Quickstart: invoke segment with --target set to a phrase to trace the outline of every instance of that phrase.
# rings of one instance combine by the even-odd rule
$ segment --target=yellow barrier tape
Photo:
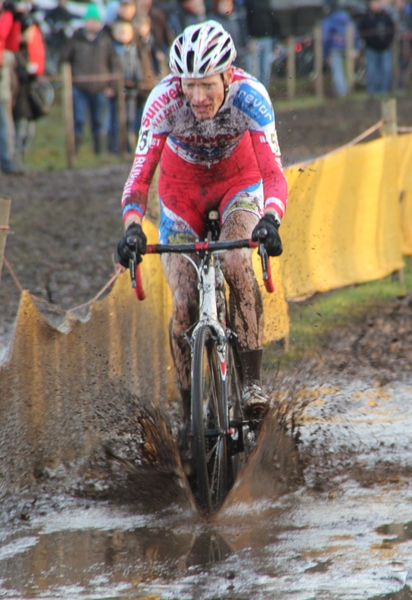
[[[404,255],[412,255],[412,135],[408,134],[397,137],[398,146],[399,168],[399,181],[398,185],[399,189],[400,211],[402,234],[402,251]]]
[[[398,199],[397,137],[388,137],[365,144],[351,147],[301,168],[287,170],[290,192],[289,206],[281,228],[285,251],[281,258],[281,269],[287,298],[293,298],[316,292],[321,292],[356,283],[377,279],[403,267],[400,222],[400,211]]]

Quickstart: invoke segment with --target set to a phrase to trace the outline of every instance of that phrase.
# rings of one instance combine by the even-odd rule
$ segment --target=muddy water
[[[279,495],[271,477],[281,462],[285,472],[296,472],[296,451],[291,448],[289,471],[286,458],[279,457],[279,446],[273,441],[279,433],[270,419],[256,454],[260,461],[250,463],[226,505],[213,521],[207,522],[190,508],[171,507],[162,511],[128,505],[60,497],[38,497],[34,507],[28,500],[16,506],[13,520],[5,524],[1,533],[0,558],[0,596],[7,598],[63,598],[96,599],[104,598],[257,599],[371,599],[412,600],[412,490],[409,476],[412,469],[410,432],[412,423],[411,390],[405,386],[369,387],[360,381],[353,381],[348,387],[306,389],[302,394],[304,408],[296,412],[301,479],[296,478],[293,489]],[[256,485],[256,471],[261,481]]]

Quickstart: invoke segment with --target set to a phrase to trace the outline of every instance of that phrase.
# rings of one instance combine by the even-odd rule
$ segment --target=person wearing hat
[[[115,85],[109,78],[105,81],[76,81],[76,77],[84,77],[90,75],[109,75],[121,71],[114,49],[110,32],[104,27],[102,14],[98,6],[93,3],[89,3],[83,17],[84,26],[77,30],[69,40],[63,50],[60,60],[60,64],[67,62],[71,65],[74,80],[73,89],[73,100],[75,139],[76,151],[78,151],[83,135],[84,126],[88,112],[90,113],[94,152],[99,155],[103,149],[104,113],[108,97],[113,97],[115,93]]]

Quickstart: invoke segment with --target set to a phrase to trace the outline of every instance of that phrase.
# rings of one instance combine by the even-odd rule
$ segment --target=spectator
[[[192,25],[200,23],[206,20],[206,10],[204,0],[178,0],[177,8],[171,12],[169,22],[169,27],[174,37],[180,35],[186,27]]]
[[[116,19],[127,21],[132,21],[135,17],[137,12],[137,8],[135,0],[119,0],[117,12]]]
[[[245,0],[245,4],[247,13],[247,22],[249,33],[251,37],[252,69],[252,74],[269,89],[271,70],[271,64],[274,40],[280,37],[280,25],[271,6],[270,0]]]
[[[167,75],[168,69],[166,64],[167,60],[168,50],[173,41],[174,37],[168,26],[167,16],[164,10],[158,6],[154,5],[152,0],[136,0],[137,11],[136,20],[140,20],[145,17],[150,17],[150,32],[152,47],[152,51],[154,63],[154,67],[157,73],[163,76]]]
[[[90,3],[83,18],[84,26],[75,32],[64,48],[59,62],[68,62],[72,68],[73,77],[92,75],[108,75],[119,71],[119,67],[111,36],[107,28],[103,27],[102,16],[98,7],[94,4]],[[107,81],[74,82],[73,89],[73,99],[75,138],[76,151],[78,150],[82,140],[84,126],[88,111],[90,112],[93,141],[93,147],[95,154],[101,154],[103,147],[104,111],[108,98],[115,95],[114,83]]]
[[[44,25],[45,39],[47,47],[47,72],[54,74],[57,72],[60,55],[67,41],[71,36],[73,32],[72,20],[73,16],[66,7],[67,0],[59,0],[57,6],[45,12],[44,21]]]
[[[137,104],[136,119],[136,135],[140,128],[142,115],[144,106],[151,91],[158,82],[159,78],[156,66],[155,51],[155,44],[152,32],[152,22],[150,16],[146,14],[139,14],[134,21],[137,34],[137,46],[142,67],[142,80],[139,91]]]
[[[14,153],[14,124],[12,114],[12,104],[13,92],[16,86],[12,84],[16,82],[14,75],[15,69],[15,56],[13,51],[7,48],[13,47],[13,41],[16,42],[13,50],[18,50],[20,31],[18,33],[14,26],[14,16],[12,10],[7,9],[2,1],[0,1],[0,68],[1,72],[0,85],[0,168],[3,173],[12,174],[18,174],[21,172],[16,166],[13,159]],[[12,37],[17,35],[16,41]]]
[[[132,21],[136,14],[137,9],[135,0],[112,0],[106,5],[105,14],[105,22],[110,25],[112,25],[116,19],[117,20]]]
[[[367,74],[367,90],[370,94],[381,93],[387,93],[391,90],[392,78],[392,53],[391,48],[393,43],[395,30],[393,20],[387,11],[384,9],[383,0],[368,0],[368,8],[361,18],[358,26],[360,35],[363,39],[365,43],[365,51]]]
[[[46,54],[42,35],[39,26],[28,17],[22,19],[21,32],[21,39],[19,51],[16,55],[18,82],[18,90],[13,111],[16,135],[15,148],[15,160],[16,164],[19,169],[23,169],[24,156],[28,149],[35,135],[35,121],[39,116],[36,112],[32,104],[30,94],[30,88],[33,82],[43,75],[45,70],[45,60]]]
[[[322,25],[322,34],[324,58],[329,65],[331,70],[333,94],[339,97],[343,97],[347,95],[348,91],[348,86],[346,78],[346,67],[345,63],[346,51],[346,32],[347,28],[350,24],[354,24],[349,14],[346,10],[339,8],[338,0],[328,0],[325,6],[326,15],[323,20]],[[355,29],[355,47],[359,49],[359,35]]]
[[[112,30],[114,46],[124,78],[126,110],[126,116],[128,139],[128,151],[134,150],[136,143],[135,128],[138,88],[139,83],[142,79],[142,69],[136,45],[133,43],[135,35],[133,24],[129,21],[123,21],[119,20],[114,22]],[[117,96],[109,99],[109,116],[108,135],[109,151],[115,154],[119,154],[120,150],[119,139],[118,114],[118,109]]]
[[[407,86],[407,81],[410,77],[411,71],[411,58],[412,54],[411,50],[412,30],[412,7],[411,2],[404,0],[393,0],[393,3],[387,8],[396,26],[399,42],[399,58],[397,78],[397,86],[400,91]]]
[[[236,9],[235,0],[215,0],[210,18],[220,23],[231,36],[237,51],[237,57],[234,64],[246,70],[246,63],[245,58],[248,52],[247,42],[248,42],[247,36],[244,36],[244,31],[242,25],[241,16]]]

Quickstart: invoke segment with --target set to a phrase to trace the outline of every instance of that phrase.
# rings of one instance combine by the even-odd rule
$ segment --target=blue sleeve
[[[330,51],[331,45],[331,41],[332,37],[331,34],[331,23],[329,18],[327,18],[323,20],[322,27],[322,40],[324,57],[327,58],[328,55]]]
[[[246,80],[240,85],[233,102],[233,106],[239,110],[248,119],[250,131],[265,131],[273,128],[275,120],[273,108],[271,101],[266,89],[259,81],[253,80]]]

